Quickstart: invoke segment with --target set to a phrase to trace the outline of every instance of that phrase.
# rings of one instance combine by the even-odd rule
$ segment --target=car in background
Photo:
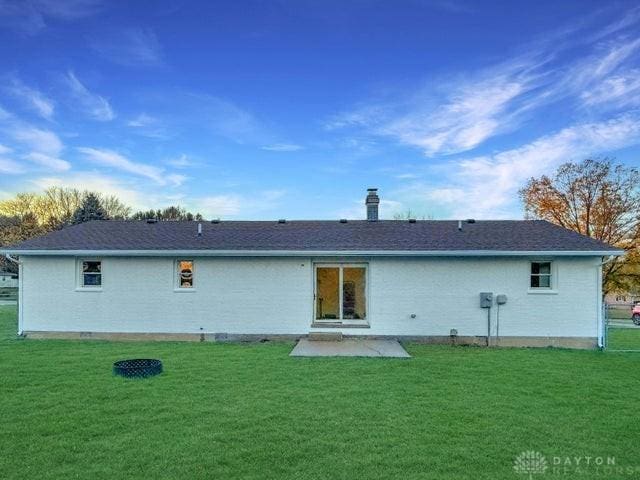
[[[636,303],[632,309],[632,320],[635,325],[640,325],[640,303]]]

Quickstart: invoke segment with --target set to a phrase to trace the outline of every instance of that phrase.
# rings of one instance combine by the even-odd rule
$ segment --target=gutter
[[[413,250],[213,250],[207,249],[185,250],[94,250],[49,250],[45,249],[37,250],[6,250],[1,253],[25,256],[130,256],[141,257],[168,257],[183,256],[206,257],[323,257],[350,256],[389,257],[520,257],[538,257],[542,256],[567,257],[619,256],[624,254],[624,250],[600,250],[588,251],[582,250],[562,251],[520,251],[498,250],[427,250],[423,251]]]
[[[597,282],[598,286],[597,291],[597,317],[598,347],[601,348],[606,348],[607,340],[607,333],[606,316],[604,312],[605,306],[603,300],[602,284],[603,280],[602,267],[607,264],[615,260],[617,256],[611,255],[605,260],[603,259],[597,266]]]

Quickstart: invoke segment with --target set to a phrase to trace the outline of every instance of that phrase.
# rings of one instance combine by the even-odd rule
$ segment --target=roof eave
[[[377,257],[479,257],[512,256],[569,256],[573,257],[596,256],[620,256],[624,254],[624,250],[615,249],[607,250],[538,250],[520,251],[498,250],[347,250],[204,250],[89,250],[49,250],[45,249],[35,250],[6,249],[0,250],[1,254],[24,256],[115,256],[164,257],[186,256],[201,257],[310,257],[360,256]]]

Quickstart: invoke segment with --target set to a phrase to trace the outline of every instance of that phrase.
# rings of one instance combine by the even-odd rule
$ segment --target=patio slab
[[[408,352],[395,340],[380,340],[350,339],[339,341],[310,341],[307,339],[301,339],[290,353],[290,356],[299,357],[379,357],[402,358],[411,358]]]

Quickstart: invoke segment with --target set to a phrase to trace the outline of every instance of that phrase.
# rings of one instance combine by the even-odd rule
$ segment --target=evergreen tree
[[[107,220],[108,217],[99,199],[95,194],[89,193],[84,199],[81,205],[74,213],[72,220],[72,224],[77,224],[93,220]]]

